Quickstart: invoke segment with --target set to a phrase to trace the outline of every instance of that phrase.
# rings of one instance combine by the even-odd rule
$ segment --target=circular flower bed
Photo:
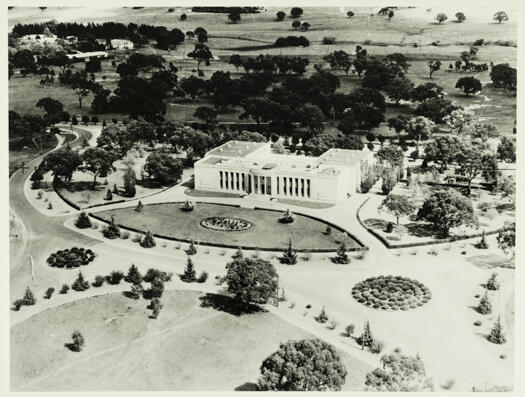
[[[95,259],[95,253],[91,249],[87,249],[74,247],[70,249],[60,250],[56,252],[51,254],[47,260],[48,264],[53,267],[66,268],[72,268],[79,267],[82,265],[87,265]]]
[[[245,231],[250,229],[254,226],[252,223],[243,219],[232,218],[222,217],[210,217],[204,219],[200,222],[201,226],[210,229],[219,231],[234,232]]]
[[[416,280],[400,276],[389,276],[372,277],[358,283],[352,288],[352,296],[359,302],[365,305],[376,309],[389,310],[409,310],[423,305],[431,299],[431,293],[425,285]]]

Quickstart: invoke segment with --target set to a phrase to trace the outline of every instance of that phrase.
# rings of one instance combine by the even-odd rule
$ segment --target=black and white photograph
[[[313,3],[235,4],[118,2],[12,2],[4,4],[7,40],[4,51],[6,151],[9,175],[4,207],[10,233],[4,254],[6,368],[0,379],[6,392],[185,392],[194,391],[503,392],[519,395],[519,345],[519,280],[515,274],[516,207],[518,111],[518,3],[500,1],[416,2],[412,5]]]

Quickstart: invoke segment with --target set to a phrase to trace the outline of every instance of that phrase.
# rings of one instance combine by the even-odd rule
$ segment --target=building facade
[[[134,45],[132,41],[124,39],[112,39],[110,42],[111,45],[110,48],[116,50],[122,50],[133,49]]]
[[[374,162],[373,154],[366,149],[362,151],[342,149],[331,149],[318,157],[272,153],[270,143],[230,141],[210,151],[201,159],[195,163],[194,173],[195,177],[195,189],[209,191],[262,195],[278,198],[334,203],[341,202],[360,190],[361,170],[363,164]]]

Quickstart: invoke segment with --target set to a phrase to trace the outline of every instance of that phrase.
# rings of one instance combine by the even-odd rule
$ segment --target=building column
[[[292,194],[291,194],[294,198],[295,196],[295,177],[292,177],[291,180],[291,186]]]

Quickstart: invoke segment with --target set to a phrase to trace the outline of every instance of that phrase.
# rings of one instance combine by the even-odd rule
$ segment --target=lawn
[[[342,232],[333,228],[331,235],[324,234],[327,224],[304,216],[295,214],[295,221],[290,224],[284,224],[277,222],[282,213],[266,210],[258,210],[213,204],[197,203],[193,211],[187,212],[180,210],[181,203],[146,205],[143,212],[138,212],[132,207],[101,212],[96,214],[108,220],[114,215],[116,223],[145,231],[149,230],[155,234],[213,244],[224,244],[254,248],[279,249],[285,248],[290,237],[294,248],[306,250],[315,249],[336,249],[344,238],[348,247],[357,247],[361,246],[356,241]],[[239,218],[249,221],[254,225],[251,229],[241,232],[224,232],[207,229],[200,225],[201,220],[211,216]]]
[[[202,307],[202,293],[182,291],[167,291],[162,298],[163,308],[158,319],[152,320],[145,300],[130,300],[118,292],[84,299],[46,310],[11,328],[11,390],[36,391],[56,391],[199,390],[232,391],[241,386],[258,381],[260,363],[285,341],[312,337],[312,335],[266,312],[237,316],[208,307]],[[346,353],[339,352],[348,373],[343,390],[363,390],[365,375],[373,368]],[[65,346],[71,339],[71,333],[78,328],[86,338],[83,352],[71,352]]]

